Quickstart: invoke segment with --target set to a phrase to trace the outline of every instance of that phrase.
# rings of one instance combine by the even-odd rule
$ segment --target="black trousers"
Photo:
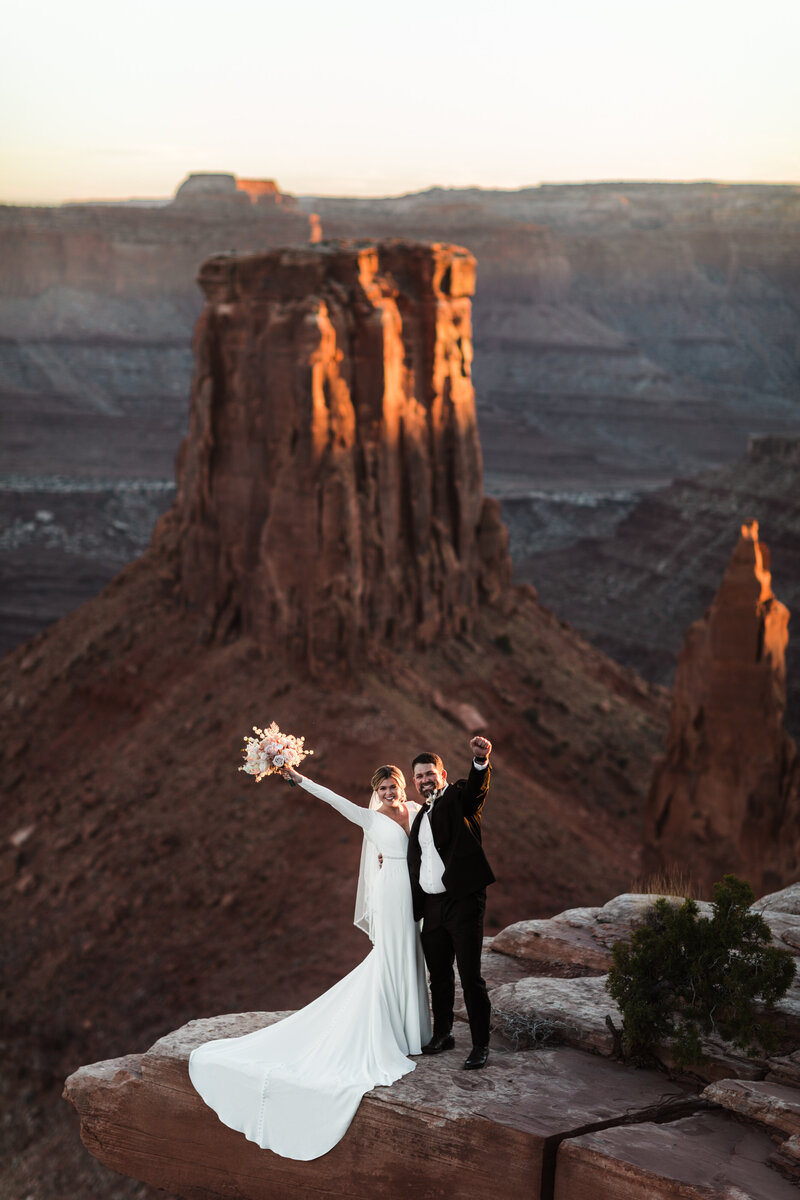
[[[481,975],[481,959],[486,889],[456,901],[445,894],[425,896],[421,941],[430,977],[434,1037],[449,1033],[452,1026],[455,984],[453,964],[457,964],[470,1026],[473,1045],[487,1046],[490,1038],[490,1004],[485,982]]]

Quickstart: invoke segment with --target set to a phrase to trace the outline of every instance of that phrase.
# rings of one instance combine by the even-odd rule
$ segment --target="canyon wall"
[[[45,208],[0,206],[0,407],[5,433],[0,453],[0,477],[103,479],[171,479],[174,456],[186,427],[186,399],[192,372],[191,332],[203,302],[194,280],[200,263],[211,254],[230,249],[263,250],[271,246],[308,243],[311,229],[310,219],[277,190],[253,197],[231,175],[222,193],[190,189],[191,204],[182,199],[160,206],[80,205]]]
[[[651,870],[680,868],[705,892],[725,873],[733,872],[749,880],[757,895],[797,879],[800,869],[800,769],[795,747],[783,728],[786,697],[785,658],[789,612],[772,593],[768,548],[758,540],[758,524],[745,525],[710,610],[688,630],[678,664],[666,754],[656,765],[648,806],[644,867]]]
[[[58,338],[107,335],[135,339],[136,331],[131,322],[116,329],[111,326],[112,314],[91,303],[91,297],[134,301],[138,299],[197,298],[194,279],[199,263],[211,253],[231,248],[260,249],[270,245],[303,243],[309,240],[310,220],[292,197],[280,192],[274,181],[238,180],[232,175],[204,176],[190,176],[179,188],[171,204],[78,204],[55,207],[0,206],[0,313],[4,337]],[[159,312],[149,313],[153,335],[158,333]]]
[[[786,436],[754,436],[745,455],[731,465],[649,492],[638,500],[573,503],[571,519],[546,499],[504,501],[503,516],[509,527],[516,579],[536,584],[540,598],[608,654],[655,682],[671,686],[685,630],[712,602],[731,554],[732,530],[755,519],[770,549],[774,588],[792,613],[800,612],[800,435]],[[800,638],[793,636],[786,649],[786,726],[793,738],[800,739]],[[577,544],[556,546],[546,537],[548,521],[552,532],[569,535],[571,524],[580,522],[582,537]]]
[[[0,452],[0,507],[23,477],[28,507],[13,505],[14,536],[1,546],[4,596],[0,603],[0,651],[89,595],[144,543],[120,541],[112,561],[104,548],[114,534],[83,483],[171,483],[173,458],[186,430],[186,401],[192,373],[191,330],[203,304],[193,280],[202,260],[222,250],[256,251],[320,238],[342,236],[459,242],[478,258],[479,283],[473,309],[476,395],[488,492],[502,500],[522,578],[541,584],[547,603],[564,603],[569,620],[584,596],[590,615],[612,620],[618,610],[617,642],[625,641],[627,596],[609,601],[603,590],[574,587],[567,568],[541,558],[613,532],[645,489],[739,457],[751,432],[796,433],[800,377],[796,336],[800,272],[800,193],[796,187],[630,184],[541,187],[509,192],[476,189],[434,190],[404,197],[365,200],[289,197],[269,180],[251,181],[220,174],[190,176],[175,202],[158,207],[85,205],[50,209],[0,208],[0,406],[5,432]],[[46,539],[34,517],[41,508],[55,515]],[[30,603],[33,592],[46,593],[44,603]]]
[[[188,395],[193,367],[191,336],[203,302],[195,280],[200,263],[211,254],[230,249],[263,250],[273,245],[305,244],[319,227],[270,181],[242,180],[229,176],[190,176],[173,202],[160,205],[72,205],[55,208],[0,207],[0,471],[0,655],[97,593],[124,565],[146,549],[155,520],[174,499],[174,458],[187,429]]]
[[[549,186],[508,191],[434,188],[412,196],[368,200],[310,197],[303,202],[319,214],[327,236],[405,236],[457,240],[477,256],[479,274],[474,315],[476,359],[475,376],[489,491],[502,497],[549,493],[573,499],[554,514],[542,509],[530,529],[565,543],[583,535],[587,507],[573,503],[580,495],[638,490],[729,461],[744,452],[750,432],[796,432],[800,377],[796,319],[800,303],[800,188],[737,185],[613,183]]]
[[[247,256],[219,256],[205,263],[198,278],[207,300],[195,333],[196,372],[193,387],[189,436],[180,454],[178,500],[157,531],[156,541],[176,544],[182,596],[220,633],[240,627],[270,652],[281,646],[313,667],[320,661],[355,663],[370,646],[430,643],[436,637],[469,630],[480,599],[495,598],[511,578],[506,536],[496,502],[485,499],[471,375],[471,303],[475,260],[458,246],[388,243],[333,244]]]

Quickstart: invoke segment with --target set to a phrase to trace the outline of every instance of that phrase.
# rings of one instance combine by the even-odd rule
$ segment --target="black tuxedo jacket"
[[[483,770],[477,770],[473,764],[467,779],[448,784],[441,796],[435,802],[430,820],[434,843],[444,863],[443,881],[448,898],[459,899],[483,889],[495,879],[481,845],[481,820],[483,807],[487,796],[492,768],[490,764]],[[410,831],[408,855],[415,919],[422,918],[425,894],[419,884],[421,853],[419,841],[419,828],[425,808],[418,813]]]

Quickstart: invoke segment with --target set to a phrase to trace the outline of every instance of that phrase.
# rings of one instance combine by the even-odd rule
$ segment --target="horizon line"
[[[382,200],[400,200],[434,191],[457,192],[479,192],[511,194],[553,188],[657,186],[694,187],[700,186],[770,188],[800,188],[800,180],[725,179],[710,177],[682,178],[661,178],[631,177],[573,180],[545,180],[534,183],[508,187],[479,184],[451,185],[434,183],[423,187],[400,192],[359,192],[283,191],[278,184],[279,193],[300,199],[377,201]],[[31,199],[13,200],[0,199],[0,207],[61,207],[100,204],[126,204],[159,205],[171,202],[184,179],[197,175],[224,175],[251,180],[269,179],[277,183],[274,177],[246,175],[242,177],[231,171],[193,171],[186,174],[170,195],[138,195],[75,197],[52,200]]]

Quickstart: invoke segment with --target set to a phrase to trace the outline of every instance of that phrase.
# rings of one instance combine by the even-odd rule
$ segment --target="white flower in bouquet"
[[[245,760],[239,770],[254,776],[257,781],[266,776],[275,773],[285,766],[297,766],[302,760],[314,751],[304,749],[304,738],[282,733],[273,721],[266,730],[253,726],[255,737],[245,736],[243,752]]]

